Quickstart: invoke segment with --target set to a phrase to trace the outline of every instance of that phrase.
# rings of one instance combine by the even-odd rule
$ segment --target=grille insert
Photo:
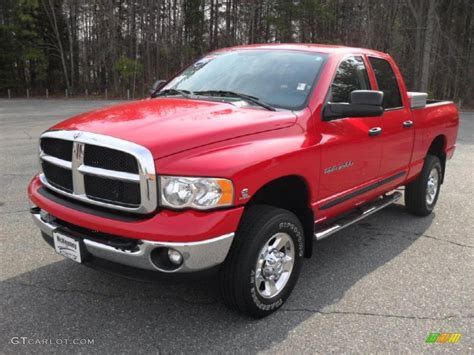
[[[130,154],[121,151],[94,145],[86,145],[84,159],[84,164],[92,167],[96,167],[104,169],[138,174],[138,165],[135,157]]]
[[[62,168],[45,161],[43,161],[42,166],[43,172],[49,183],[55,187],[62,190],[67,192],[72,193],[73,187],[72,177],[72,173],[70,170]]]
[[[91,199],[111,203],[120,204],[124,206],[135,207],[140,206],[140,183],[128,182],[89,175],[85,175],[84,178],[85,188],[87,197]]]
[[[41,149],[45,154],[64,160],[68,161],[72,161],[73,146],[73,142],[65,140],[52,138],[42,138],[40,145]]]

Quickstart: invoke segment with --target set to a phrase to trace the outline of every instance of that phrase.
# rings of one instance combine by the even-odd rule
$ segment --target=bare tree
[[[431,56],[433,40],[433,34],[436,21],[435,17],[437,16],[435,12],[438,0],[432,0],[428,2],[428,9],[426,31],[424,38],[423,54],[421,75],[420,82],[420,89],[423,91],[428,91],[428,84],[431,62]]]
[[[63,42],[60,34],[56,12],[56,9],[54,5],[52,0],[42,0],[42,4],[49,21],[54,34],[56,40],[55,44],[56,48],[59,53],[61,60],[64,78],[67,90],[71,92],[71,85],[69,79],[67,67],[66,62],[66,56],[65,51],[63,47]]]

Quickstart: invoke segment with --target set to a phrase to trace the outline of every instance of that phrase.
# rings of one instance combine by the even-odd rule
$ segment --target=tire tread
[[[243,248],[249,245],[248,240],[254,236],[268,223],[271,223],[271,219],[282,214],[292,214],[289,211],[271,206],[267,205],[255,205],[249,207],[244,213],[237,232],[226,259],[219,273],[219,287],[221,296],[224,303],[230,308],[235,309],[247,314],[251,314],[245,303],[243,295],[238,296],[242,291],[238,289],[238,277],[242,277],[239,273],[239,268],[245,260],[242,260]]]
[[[438,157],[433,155],[427,155],[421,172],[417,179],[406,185],[405,190],[405,205],[408,212],[414,215],[421,216],[427,216],[433,211],[427,207],[425,193],[426,195],[426,188],[425,184],[431,170],[434,166],[439,165],[441,174],[443,174],[440,161]],[[438,190],[438,196],[439,194],[439,188]]]

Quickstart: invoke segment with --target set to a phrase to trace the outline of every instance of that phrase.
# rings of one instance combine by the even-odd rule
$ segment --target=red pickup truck
[[[32,179],[28,189],[32,215],[44,238],[58,253],[77,262],[91,263],[102,260],[110,264],[167,273],[193,272],[210,269],[217,270],[223,300],[228,305],[254,317],[262,317],[278,309],[290,295],[300,272],[302,257],[311,257],[314,240],[321,240],[399,200],[403,193],[395,189],[404,186],[405,208],[414,215],[426,216],[434,209],[445,174],[446,162],[453,155],[459,123],[458,111],[453,103],[428,100],[425,93],[408,93],[398,67],[389,55],[372,50],[339,46],[282,44],[245,46],[218,50],[203,57],[166,82],[157,82],[151,98],[101,109],[73,117],[54,126],[41,135],[39,147],[40,173]]]

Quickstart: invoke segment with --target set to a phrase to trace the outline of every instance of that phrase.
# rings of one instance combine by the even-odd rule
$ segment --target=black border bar
[[[355,197],[377,188],[381,186],[399,178],[406,175],[407,171],[403,171],[384,179],[367,186],[359,189],[344,196],[335,199],[331,201],[326,203],[320,207],[320,210],[325,210],[347,201]]]

